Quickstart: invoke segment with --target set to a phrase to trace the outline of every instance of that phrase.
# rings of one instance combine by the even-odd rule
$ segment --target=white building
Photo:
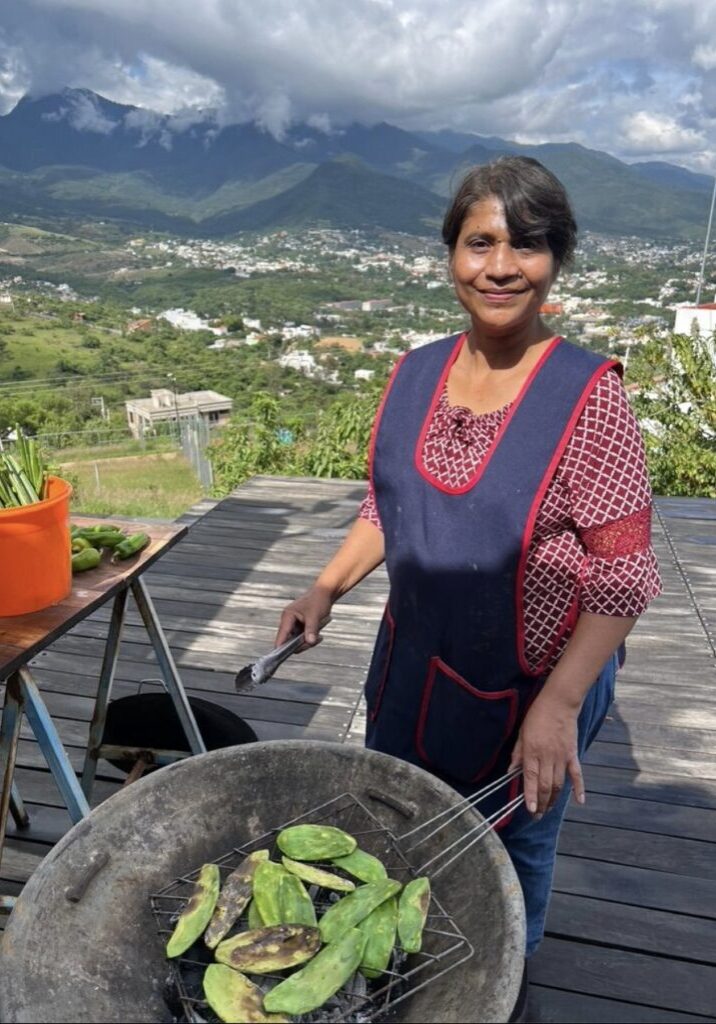
[[[675,333],[691,334],[694,325],[701,336],[710,337],[716,329],[716,302],[696,306],[690,305],[677,308],[674,329]]]
[[[677,308],[674,328],[674,332],[678,334],[691,334],[694,328],[705,342],[715,366],[716,364],[716,302],[692,306],[684,306]]]
[[[294,350],[283,354],[278,358],[277,362],[281,367],[294,369],[309,377],[316,376],[318,368],[317,361],[311,353],[306,350]]]
[[[233,405],[233,400],[212,390],[191,392],[180,394],[168,389],[152,389],[150,398],[132,400],[125,402],[128,424],[134,438],[140,438],[155,431],[157,424],[165,422],[175,422],[182,419],[198,417],[207,421],[210,427],[219,426],[227,421],[231,413]]]

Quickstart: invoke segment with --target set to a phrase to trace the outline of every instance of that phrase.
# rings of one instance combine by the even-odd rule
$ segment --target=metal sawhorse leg
[[[90,812],[89,802],[99,759],[103,754],[102,738],[117,660],[128,591],[126,586],[115,596],[81,781],[77,778],[44,702],[28,668],[21,668],[8,677],[0,732],[0,858],[5,838],[8,815],[12,814],[18,828],[29,827],[29,819],[19,792],[13,781],[22,716],[25,715],[57,784],[74,824]],[[205,753],[206,749],[150,596],[141,578],[137,577],[129,584],[156,655],[164,682],[186,734],[192,754]],[[157,763],[167,763],[185,755],[180,752],[163,752],[157,759]],[[14,903],[14,897],[0,895],[0,911],[10,910]]]
[[[46,760],[74,824],[89,813],[90,808],[39,691],[27,668],[21,668],[8,677],[0,731],[0,772],[2,779],[2,789],[0,793],[0,858],[4,842],[9,812],[19,827],[28,827],[29,819],[22,800],[13,780],[22,718],[24,714]],[[0,909],[11,909],[14,902],[12,897],[3,896],[0,900]]]
[[[206,747],[200,733],[173,658],[157,616],[152,600],[141,577],[137,577],[129,585],[153,647],[167,691],[172,700],[189,743],[192,754],[205,753]],[[128,592],[125,587],[115,598],[100,676],[100,681],[90,731],[81,784],[85,797],[90,798],[99,758],[110,751],[101,745],[119,648]],[[162,759],[166,762],[185,755],[171,755]],[[137,758],[143,751],[136,750]]]

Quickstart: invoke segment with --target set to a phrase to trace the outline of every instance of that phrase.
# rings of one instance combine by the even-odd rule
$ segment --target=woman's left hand
[[[540,818],[556,803],[568,775],[571,780],[577,802],[583,804],[585,800],[584,784],[578,753],[578,720],[579,708],[544,690],[535,699],[525,717],[513,752],[510,769],[522,764],[525,801],[528,811]]]

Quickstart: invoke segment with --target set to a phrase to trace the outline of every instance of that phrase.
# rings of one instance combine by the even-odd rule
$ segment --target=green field
[[[144,518],[175,519],[202,498],[202,490],[189,464],[181,453],[172,452],[163,454],[67,463],[60,469],[75,487],[72,505],[73,513],[92,515],[117,515]]]

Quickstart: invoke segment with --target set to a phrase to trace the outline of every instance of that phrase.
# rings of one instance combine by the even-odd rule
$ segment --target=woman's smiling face
[[[450,263],[457,298],[471,317],[474,328],[481,332],[508,337],[514,333],[521,334],[536,325],[540,309],[557,275],[558,268],[552,252],[545,239],[512,238],[506,221],[504,207],[500,198],[488,196],[473,205],[464,219]]]

